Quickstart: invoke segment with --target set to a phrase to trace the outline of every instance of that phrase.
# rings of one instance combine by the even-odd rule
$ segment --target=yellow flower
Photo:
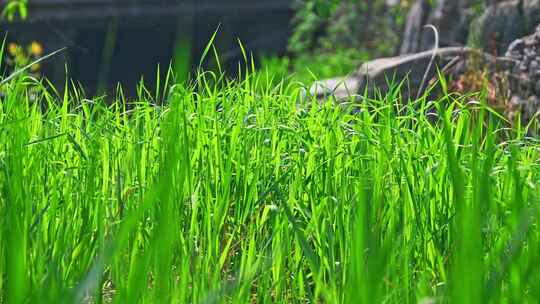
[[[33,41],[30,46],[30,54],[34,55],[35,56],[41,56],[43,53],[43,48],[41,44],[35,41]]]
[[[18,52],[18,45],[14,43],[9,43],[8,46],[8,53],[12,56],[16,56],[16,55]]]
[[[31,72],[36,72],[40,70],[41,66],[39,63],[37,63],[33,65],[30,68]]]

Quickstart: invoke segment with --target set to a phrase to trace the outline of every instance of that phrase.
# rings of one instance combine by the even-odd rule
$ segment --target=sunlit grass
[[[56,91],[28,78],[16,77],[3,85],[0,107],[0,303],[66,303],[86,301],[124,303],[416,303],[424,301],[463,303],[540,302],[539,233],[537,225],[540,176],[537,141],[525,138],[523,129],[510,130],[481,104],[475,109],[461,105],[468,99],[448,94],[436,101],[420,100],[402,108],[397,93],[364,102],[354,111],[301,97],[302,87],[292,83],[275,85],[276,80],[252,74],[230,82],[211,73],[199,73],[189,85],[167,83],[153,95],[141,85],[136,99],[126,101],[120,93],[110,104],[101,99],[88,100],[71,85]],[[437,108],[439,118],[434,121],[432,112]]]

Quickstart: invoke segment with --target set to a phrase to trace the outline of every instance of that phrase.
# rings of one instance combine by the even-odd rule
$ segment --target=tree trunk
[[[424,25],[431,24],[438,28],[441,47],[448,46],[457,46],[465,44],[468,35],[468,31],[471,15],[469,8],[471,3],[471,0],[441,0],[432,7],[427,0],[418,0],[412,7],[408,15],[402,42],[400,50],[400,54],[407,54],[426,50],[434,47],[435,40],[433,33],[425,30]]]
[[[419,0],[414,3],[409,12],[406,23],[401,46],[400,49],[400,54],[404,54],[415,53],[421,51],[423,47],[421,44],[422,40],[422,30],[423,26],[426,22],[431,11],[431,7],[427,0]]]

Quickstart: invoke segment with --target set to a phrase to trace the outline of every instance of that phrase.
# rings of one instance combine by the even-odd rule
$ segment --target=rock
[[[536,24],[540,23],[540,0],[514,0],[510,1],[504,1],[490,5],[480,17],[471,24],[471,34],[469,38],[469,43],[477,46],[485,51],[496,55],[503,54],[512,42],[516,39],[534,31]]]
[[[537,115],[540,111],[540,23],[534,33],[522,38],[518,39],[511,43],[505,55],[516,62],[515,66],[507,72],[509,83],[509,92],[511,96],[508,107],[508,115],[513,122],[519,113],[522,123],[527,123]]]
[[[387,58],[382,58],[366,62],[358,69],[356,73],[348,77],[342,77],[315,82],[310,88],[309,93],[319,99],[333,97],[339,102],[352,99],[357,100],[362,98],[366,93],[368,97],[375,97],[379,92],[384,96],[390,89],[389,84],[399,85],[404,79],[406,82],[402,87],[401,93],[405,101],[409,97],[415,97],[417,93],[434,51],[426,51],[418,53]],[[427,81],[435,76],[437,69],[435,67],[442,68],[453,58],[467,54],[473,50],[460,47],[451,47],[438,49],[434,66],[429,70]]]
[[[348,99],[356,99],[359,86],[359,79],[354,76],[349,77],[340,77],[318,81],[311,85],[309,91],[309,95],[316,97],[319,100],[321,100],[333,97],[339,101],[345,101]]]
[[[430,49],[434,44],[433,35],[424,29],[424,25],[432,24],[439,29],[440,47],[457,46],[468,44],[494,55],[502,55],[512,41],[533,31],[535,25],[540,22],[540,0],[508,0],[490,1],[483,13],[479,16],[475,15],[474,1],[468,0],[438,0],[435,5],[429,5],[434,1],[422,0],[417,0],[410,9],[406,22],[399,54],[414,53]]]

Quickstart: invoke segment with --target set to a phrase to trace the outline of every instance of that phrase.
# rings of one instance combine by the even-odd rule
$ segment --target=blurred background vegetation
[[[398,49],[400,38],[406,15],[410,6],[410,1],[404,0],[379,0],[369,1],[339,0],[330,1],[314,0],[298,0],[295,4],[296,13],[293,22],[293,31],[289,41],[288,49],[289,53],[294,60],[294,70],[301,73],[304,67],[309,67],[317,76],[325,78],[349,73],[361,62],[374,57],[394,55]],[[308,76],[300,75],[300,79],[307,80]]]
[[[8,39],[20,45],[17,57],[31,45],[42,45],[45,54],[64,46],[69,48],[62,57],[44,64],[44,73],[53,80],[64,81],[67,63],[69,76],[74,78],[92,94],[114,89],[119,81],[129,90],[134,90],[143,75],[146,82],[154,83],[157,77],[156,68],[160,64],[162,72],[171,64],[184,80],[191,69],[197,68],[203,50],[215,30],[218,29],[215,44],[217,57],[213,56],[205,64],[206,69],[224,69],[233,77],[238,70],[238,62],[244,61],[243,46],[248,53],[253,53],[257,65],[277,78],[285,78],[307,83],[312,80],[350,74],[364,61],[378,57],[425,50],[433,45],[431,34],[410,33],[411,20],[418,19],[418,24],[433,23],[440,28],[442,45],[460,45],[481,40],[480,34],[469,35],[471,20],[482,14],[488,5],[501,1],[480,0],[303,0],[268,2],[232,0],[226,4],[219,1],[178,1],[178,14],[159,8],[176,2],[164,0],[142,9],[137,17],[127,15],[128,6],[142,1],[119,1],[117,7],[95,0],[96,6],[105,6],[96,16],[87,13],[84,7],[58,12],[47,10],[47,0],[41,0],[30,3],[25,0],[8,0],[2,10],[3,27],[10,31]],[[69,4],[55,4],[54,9],[63,10]],[[410,44],[403,40],[415,38],[420,42]],[[145,13],[156,10],[155,16],[147,18]],[[79,11],[77,16],[59,18]]]

